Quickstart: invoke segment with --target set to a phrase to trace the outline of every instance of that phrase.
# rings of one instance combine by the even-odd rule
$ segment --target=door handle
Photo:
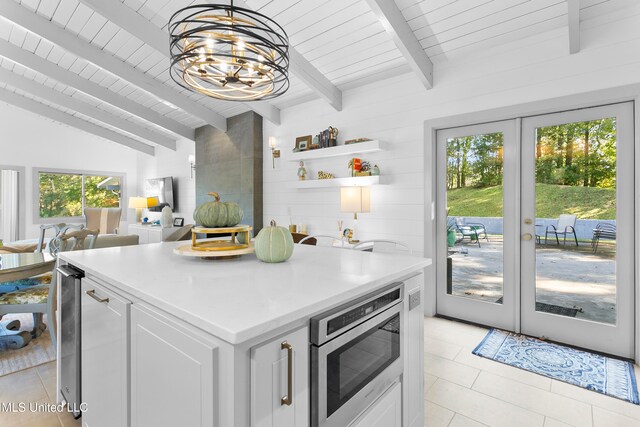
[[[287,350],[287,395],[281,398],[281,406],[284,405],[290,406],[293,402],[293,386],[292,382],[293,372],[293,348],[287,341],[281,343],[281,350]]]
[[[526,241],[530,241],[532,238],[532,234],[530,233],[525,233],[524,235],[523,233],[522,239]]]
[[[109,303],[109,298],[102,298],[98,297],[95,293],[95,289],[93,289],[85,292],[86,294],[95,300],[100,303]]]

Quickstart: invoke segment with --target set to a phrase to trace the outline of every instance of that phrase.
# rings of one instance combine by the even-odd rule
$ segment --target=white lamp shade
[[[130,197],[129,200],[129,208],[142,209],[147,208],[147,198],[145,197]]]
[[[151,207],[158,206],[160,202],[157,196],[151,197],[129,197],[129,208],[141,209],[145,209]]]
[[[275,137],[274,136],[270,136],[268,140],[269,146],[272,150],[273,149],[276,147],[277,142]]]
[[[340,208],[341,212],[354,213],[365,213],[370,212],[370,187],[341,187],[341,193]]]

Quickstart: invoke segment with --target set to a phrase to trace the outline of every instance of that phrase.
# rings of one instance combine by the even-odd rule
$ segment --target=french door
[[[438,258],[437,279],[437,313],[444,315],[510,330],[515,328],[515,311],[517,295],[518,253],[517,241],[518,209],[512,201],[517,199],[519,153],[517,137],[517,121],[512,120],[441,130],[437,134],[437,158],[438,164],[437,173],[437,207]]]
[[[625,103],[526,118],[522,120],[521,267],[522,304],[521,309],[521,331],[527,335],[547,337],[552,340],[630,358],[634,355],[634,170],[633,104]]]
[[[437,132],[437,310],[439,314],[630,358],[634,356],[634,197],[633,104],[623,103],[605,106],[442,130]]]

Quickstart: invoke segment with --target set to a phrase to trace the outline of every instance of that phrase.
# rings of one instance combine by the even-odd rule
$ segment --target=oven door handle
[[[293,349],[292,345],[285,341],[281,343],[281,350],[287,350],[287,395],[281,398],[281,406],[285,405],[289,406],[292,405],[293,401]]]

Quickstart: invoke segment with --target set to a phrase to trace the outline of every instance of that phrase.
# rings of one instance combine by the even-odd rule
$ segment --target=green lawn
[[[556,218],[563,213],[570,213],[575,214],[582,219],[615,219],[615,189],[587,187],[580,187],[545,184],[536,184],[537,197],[536,218]],[[448,191],[449,216],[502,217],[502,186],[481,188],[462,188]]]

